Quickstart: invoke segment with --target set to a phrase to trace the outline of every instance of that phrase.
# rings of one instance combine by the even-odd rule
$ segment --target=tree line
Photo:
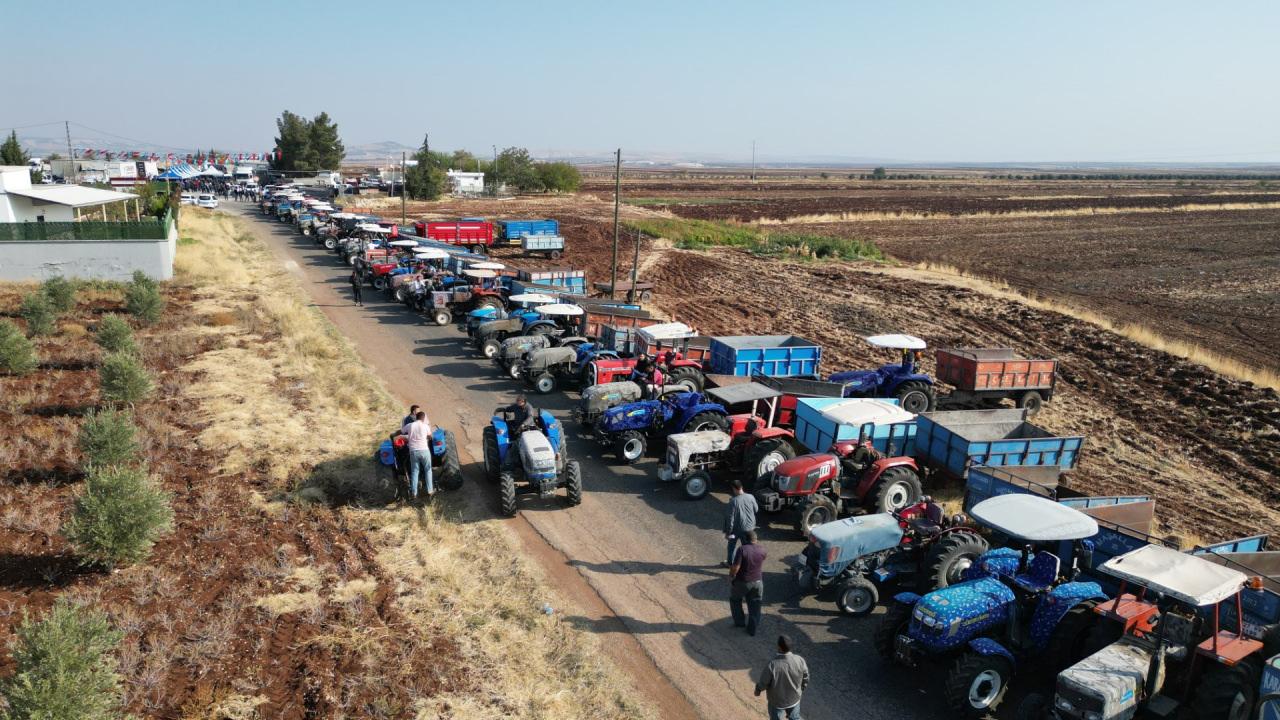
[[[582,178],[577,168],[567,162],[535,162],[526,148],[507,147],[490,160],[481,159],[466,150],[457,150],[450,152],[432,151],[425,137],[423,143],[413,157],[417,164],[405,170],[405,186],[407,195],[414,199],[435,200],[448,189],[446,170],[486,173],[486,183],[495,188],[505,186],[520,192],[573,192],[580,186]]]

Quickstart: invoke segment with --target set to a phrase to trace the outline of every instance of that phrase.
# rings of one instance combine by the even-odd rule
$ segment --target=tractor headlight
[[[1069,712],[1075,709],[1073,704],[1067,699],[1065,697],[1059,696],[1056,700],[1055,704],[1057,708]]]
[[[1100,712],[1094,711],[1086,711],[1084,715],[1085,720],[1102,720],[1102,716]]]

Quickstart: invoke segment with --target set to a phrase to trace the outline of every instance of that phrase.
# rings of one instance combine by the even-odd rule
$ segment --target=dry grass
[[[892,268],[881,271],[887,274],[906,274],[918,277],[920,272],[946,277],[946,282],[957,283],[988,294],[1022,303],[1038,309],[1058,313],[1096,325],[1147,347],[1179,357],[1204,366],[1220,374],[1260,386],[1280,390],[1280,373],[1250,365],[1214,352],[1196,344],[1169,338],[1146,326],[1117,322],[1095,312],[1074,306],[1029,295],[1002,282],[972,274],[950,265],[935,263],[918,263],[912,268]]]
[[[1166,207],[1123,207],[1105,206],[1044,210],[1019,210],[1004,212],[983,211],[954,214],[943,212],[905,212],[859,211],[797,215],[783,219],[773,218],[761,218],[753,222],[759,225],[793,225],[912,220],[928,221],[933,220],[1035,218],[1150,213],[1208,212],[1239,210],[1256,210],[1280,208],[1280,203],[1272,202],[1245,203],[1189,204]]]
[[[224,344],[184,369],[198,374],[185,395],[210,422],[197,440],[205,448],[234,448],[223,465],[225,472],[254,469],[273,479],[280,488],[293,487],[319,464],[335,483],[359,484],[366,476],[369,445],[399,418],[398,407],[376,377],[362,365],[353,347],[306,301],[299,286],[234,219],[189,208],[183,214],[183,233],[199,241],[179,248],[178,280],[196,288],[198,309],[212,321],[202,332],[219,335]],[[414,709],[418,718],[646,718],[654,714],[638,700],[630,682],[604,658],[593,637],[539,610],[544,602],[563,605],[535,573],[502,523],[493,519],[443,517],[435,507],[423,513],[413,510],[340,510],[368,532],[378,549],[375,561],[396,586],[390,600],[409,621],[396,629],[397,639],[426,644],[446,637],[461,648],[462,666],[420,669],[477,679],[464,685],[478,690],[420,699]],[[274,561],[255,564],[248,574],[273,583],[277,592],[250,601],[271,617],[299,611],[319,618],[330,602],[352,608],[372,598],[379,583],[361,572],[345,580],[292,547],[281,547]],[[381,634],[339,627],[314,642],[358,648],[361,657],[378,658],[395,654]],[[251,493],[246,502],[284,523],[298,508]],[[195,640],[216,643],[221,633],[215,628]],[[354,571],[356,564],[343,557],[337,564]],[[370,674],[386,670],[374,662]],[[265,345],[252,339],[271,338]]]

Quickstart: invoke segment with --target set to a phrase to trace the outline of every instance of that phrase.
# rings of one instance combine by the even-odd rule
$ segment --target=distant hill
[[[386,161],[389,157],[398,162],[402,152],[412,156],[419,148],[394,141],[377,142],[346,146],[346,155],[343,162]]]

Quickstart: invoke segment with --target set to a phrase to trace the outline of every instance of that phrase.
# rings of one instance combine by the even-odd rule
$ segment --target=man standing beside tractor
[[[779,635],[777,643],[777,654],[762,671],[754,691],[755,696],[766,693],[769,720],[801,720],[799,705],[810,678],[808,667],[804,659],[790,651],[790,639],[785,635]]]
[[[745,492],[741,480],[736,478],[731,481],[731,488],[732,496],[728,504],[725,522],[725,534],[727,541],[727,553],[724,567],[730,567],[735,557],[735,548],[740,538],[744,537],[746,533],[755,530],[756,524],[756,515],[759,509],[755,496]]]
[[[430,499],[434,494],[431,441],[433,435],[425,411],[417,410],[413,422],[408,423],[391,435],[392,440],[399,436],[406,437],[409,453],[410,494],[412,501],[417,501],[419,496],[419,475],[424,475],[426,495]],[[410,411],[418,408],[415,404]]]
[[[735,627],[745,627],[748,634],[754,637],[761,619],[763,594],[763,566],[768,555],[763,546],[757,543],[755,531],[750,529],[741,536],[742,543],[732,561],[729,575],[731,583],[730,606]],[[745,599],[747,610],[745,616],[742,606]]]

